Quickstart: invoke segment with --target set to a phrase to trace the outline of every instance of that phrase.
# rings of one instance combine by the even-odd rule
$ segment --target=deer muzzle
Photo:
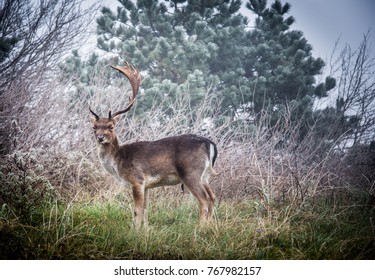
[[[106,138],[105,138],[104,134],[100,134],[98,135],[97,136],[97,140],[99,143],[103,143],[104,142]]]

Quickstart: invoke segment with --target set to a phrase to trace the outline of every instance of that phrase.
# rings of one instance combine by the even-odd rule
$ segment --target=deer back
[[[154,186],[174,184],[181,182],[188,173],[191,176],[202,176],[204,170],[214,165],[217,155],[216,145],[206,138],[192,134],[184,134],[186,135],[174,136],[154,141],[149,141],[137,142],[121,146],[115,156],[115,161],[117,165],[117,173],[122,179],[132,184],[147,181],[144,183]]]

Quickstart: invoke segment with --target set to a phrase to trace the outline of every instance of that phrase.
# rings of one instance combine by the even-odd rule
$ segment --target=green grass
[[[373,213],[368,208],[360,206],[331,207],[328,203],[323,202],[314,206],[268,205],[267,207],[253,200],[238,202],[222,202],[216,209],[214,222],[204,226],[197,226],[197,205],[186,195],[183,199],[168,199],[151,200],[149,208],[149,228],[136,231],[132,225],[131,207],[117,202],[101,202],[64,204],[52,203],[34,213],[28,224],[23,224],[16,219],[4,216],[0,220],[0,259],[7,259],[375,259],[375,241],[373,223]]]

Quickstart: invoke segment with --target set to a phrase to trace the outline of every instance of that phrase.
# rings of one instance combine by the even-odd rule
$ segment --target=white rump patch
[[[215,148],[213,144],[210,144],[210,163],[212,168],[212,165],[215,153]]]
[[[213,158],[214,158],[215,153],[215,149],[213,144],[210,144],[209,157],[205,162],[205,165],[204,170],[201,177],[201,182],[205,184],[207,184],[209,183],[209,179],[210,173],[212,169]]]

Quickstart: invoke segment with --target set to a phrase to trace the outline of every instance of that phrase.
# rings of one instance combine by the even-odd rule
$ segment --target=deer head
[[[119,119],[119,116],[129,111],[133,105],[136,99],[136,96],[138,92],[141,80],[141,76],[137,68],[125,61],[125,66],[115,66],[109,65],[113,68],[117,70],[121,73],[127,77],[130,82],[132,90],[132,95],[129,99],[129,104],[125,109],[118,111],[113,114],[109,110],[108,118],[100,118],[90,107],[89,109],[91,113],[94,117],[91,119],[95,133],[96,138],[99,144],[103,144],[112,143],[117,140],[114,128]]]

